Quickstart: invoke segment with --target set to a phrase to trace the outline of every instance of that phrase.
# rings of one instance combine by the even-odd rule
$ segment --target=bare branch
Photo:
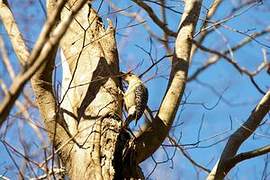
[[[211,171],[203,166],[199,164],[190,157],[183,147],[176,142],[175,139],[170,136],[168,136],[169,139],[172,144],[172,145],[176,146],[189,161],[195,166],[199,168],[208,173],[212,172]]]
[[[70,12],[69,17],[61,22],[53,32],[52,31],[55,25],[57,17],[59,17],[61,11],[67,1],[63,0],[58,3],[58,6],[46,22],[29,58],[27,65],[27,70],[22,71],[15,79],[9,90],[9,95],[5,97],[0,107],[0,126],[2,125],[8,115],[10,110],[23,88],[26,83],[41,66],[50,55],[50,52],[55,48],[62,37],[66,31],[74,16],[82,7],[86,2],[86,0],[82,1],[75,6]]]
[[[200,13],[201,1],[196,0],[186,1],[185,9],[180,25],[179,32],[177,36],[170,78],[168,88],[161,105],[159,111],[153,121],[151,127],[141,134],[142,135],[135,140],[137,155],[137,162],[141,162],[151,155],[161,144],[168,134],[169,131],[172,124],[185,88],[189,64],[193,33]]]
[[[4,42],[2,36],[0,36],[0,49],[2,57],[3,62],[11,79],[12,81],[15,77],[15,73],[10,61],[10,59],[8,57]]]
[[[251,114],[244,124],[233,133],[230,137],[224,149],[216,169],[214,168],[208,177],[209,180],[216,179],[223,179],[229,171],[233,168],[233,164],[230,163],[230,159],[233,158],[244,141],[247,140],[250,135],[252,135],[257,128],[260,124],[267,113],[269,112],[270,108],[270,89],[261,100],[252,112]]]
[[[24,117],[26,121],[29,125],[35,132],[41,141],[43,141],[44,140],[40,131],[40,130],[31,118],[27,108],[26,108],[24,104],[17,99],[15,102],[16,107],[18,108],[20,112]],[[0,81],[0,86],[6,95],[8,94],[8,89],[5,83]]]
[[[154,12],[154,10],[149,6],[147,4],[140,0],[132,0],[132,1],[145,10],[153,21],[155,23],[164,31],[167,35],[175,37],[178,35],[176,34],[178,33],[174,32],[167,27],[167,24],[166,24],[160,20]]]
[[[252,72],[248,71],[246,68],[242,67],[233,59],[220,52],[206,47],[200,44],[199,44],[195,41],[193,41],[196,46],[198,47],[202,50],[216,55],[220,58],[222,58],[224,59],[235,67],[236,70],[241,74],[245,74],[250,77],[257,75],[260,72],[265,68],[268,66],[268,62],[263,61],[262,64],[260,64],[256,70]]]
[[[222,54],[226,55],[230,53],[238,50],[249,43],[250,42],[254,39],[258,37],[262,36],[270,32],[270,26],[267,27],[267,28],[259,32],[254,33],[251,35],[245,38],[238,44],[234,46],[230,49],[227,49],[220,52]],[[194,73],[189,76],[188,81],[191,81],[197,78],[198,76],[199,75],[209,67],[215,64],[220,60],[220,56],[214,55],[213,55],[205,62],[203,66],[199,67]]]
[[[19,29],[12,13],[9,7],[7,0],[1,0],[0,3],[0,16],[10,39],[15,52],[21,64],[24,65],[28,61],[29,53],[27,46],[26,46],[21,33],[19,30]]]
[[[262,147],[254,150],[242,153],[241,153],[237,155],[231,159],[229,160],[232,164],[236,165],[236,164],[245,160],[253,158],[259,156],[263,155],[270,152],[270,146],[268,145],[263,147]]]
[[[214,0],[214,1],[211,6],[207,13],[206,17],[201,27],[201,29],[205,28],[208,24],[208,22],[215,14],[219,6],[222,2],[222,0]],[[209,31],[201,31],[199,39],[197,41],[200,45],[204,40],[207,35],[208,35]],[[192,58],[195,53],[197,49],[196,46],[193,46],[191,52],[191,60]]]

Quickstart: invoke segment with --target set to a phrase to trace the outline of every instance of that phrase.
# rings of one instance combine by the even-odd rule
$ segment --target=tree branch
[[[251,72],[247,69],[243,67],[240,66],[234,59],[229,57],[225,54],[220,52],[206,47],[200,44],[195,41],[193,41],[194,44],[202,50],[213,54],[219,57],[224,59],[232,65],[233,65],[236,70],[241,74],[245,74],[250,77],[251,77],[255,76],[265,68],[268,66],[268,62],[263,61],[258,67],[255,71]]]
[[[211,5],[211,6],[208,11],[205,19],[202,24],[201,29],[205,28],[208,24],[208,22],[215,14],[218,8],[223,1],[221,0],[214,0],[214,1]],[[203,44],[202,43],[206,37],[209,33],[209,31],[202,31],[200,34],[200,36],[197,41],[199,44]],[[191,55],[191,60],[193,56],[194,55],[197,49],[197,47],[196,46],[192,46]]]
[[[179,32],[176,39],[175,50],[172,65],[171,73],[168,87],[165,95],[159,110],[153,121],[151,126],[136,139],[135,140],[136,147],[135,150],[137,154],[136,159],[138,163],[144,160],[150,156],[161,144],[167,136],[174,119],[176,113],[185,88],[186,81],[187,77],[190,58],[190,54],[192,42],[193,35],[200,12],[201,5],[201,1],[195,0],[186,1],[185,9],[180,25]]]
[[[235,165],[240,162],[245,160],[253,158],[259,156],[263,155],[270,152],[270,145],[269,145],[262,147],[254,150],[242,153],[241,153],[237,155],[231,159],[229,161],[233,164],[231,165]]]
[[[211,173],[209,174],[208,178],[209,180],[216,179],[223,179],[231,169],[232,167],[233,169],[233,165],[230,160],[230,159],[234,157],[242,144],[250,135],[254,133],[254,132],[260,124],[263,119],[270,109],[270,89],[261,100],[252,112],[251,114],[244,124],[233,133],[228,140],[228,141],[223,151],[220,159],[216,169],[213,169]]]
[[[201,169],[207,173],[210,173],[210,170],[199,164],[194,160],[190,157],[183,147],[181,147],[181,145],[177,143],[175,139],[173,137],[169,136],[168,137],[172,145],[177,147],[188,160],[195,166]]]
[[[3,63],[12,81],[13,81],[16,75],[12,65],[8,56],[5,46],[2,36],[0,34],[0,50],[2,58]]]
[[[15,53],[20,63],[24,66],[27,61],[29,56],[29,52],[27,46],[26,46],[22,36],[21,32],[20,32],[14,17],[9,7],[7,0],[1,0],[0,3],[0,16],[6,30],[10,39],[12,45]]]
[[[259,32],[256,32],[245,38],[239,43],[231,48],[232,49],[227,49],[220,52],[220,53],[225,55],[238,50],[249,43],[250,42],[254,39],[258,37],[262,36],[270,32],[270,26],[267,27],[267,28]],[[209,67],[215,64],[220,60],[220,56],[216,55],[213,55],[205,62],[203,66],[199,67],[194,73],[189,76],[188,81],[191,81],[195,79],[204,71]]]
[[[131,0],[146,11],[149,16],[153,21],[156,24],[164,31],[167,35],[175,37],[178,35],[176,34],[178,33],[174,32],[167,27],[167,24],[166,24],[160,20],[154,12],[154,10],[149,6],[147,4],[140,0]]]
[[[50,52],[54,50],[55,46],[57,46],[60,40],[66,31],[73,18],[86,2],[86,0],[82,1],[72,8],[69,15],[67,19],[63,20],[55,29],[52,33],[52,31],[55,25],[57,17],[59,17],[61,11],[67,1],[63,0],[59,2],[58,1],[58,5],[55,10],[52,14],[48,19],[44,26],[38,39],[32,51],[30,56],[28,57],[28,61],[26,67],[15,79],[9,90],[9,95],[4,98],[3,102],[0,106],[0,126],[2,125],[8,115],[16,100],[22,90],[24,86],[27,82],[42,65],[50,55]]]

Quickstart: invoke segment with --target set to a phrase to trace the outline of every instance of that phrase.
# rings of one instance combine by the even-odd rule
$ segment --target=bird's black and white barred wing
[[[148,97],[148,91],[146,87],[142,84],[140,84],[140,85],[136,87],[135,91],[135,95],[136,111],[136,118],[135,116],[136,123],[138,119],[142,116],[147,105]]]

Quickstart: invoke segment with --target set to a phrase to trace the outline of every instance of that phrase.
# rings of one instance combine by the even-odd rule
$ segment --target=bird
[[[122,79],[128,84],[128,87],[124,94],[124,103],[127,110],[127,114],[128,114],[125,122],[125,126],[128,126],[132,120],[135,120],[135,124],[136,126],[139,119],[140,119],[143,114],[146,107],[147,107],[148,97],[148,90],[144,84],[141,79],[134,74],[130,72],[126,73],[123,73]]]

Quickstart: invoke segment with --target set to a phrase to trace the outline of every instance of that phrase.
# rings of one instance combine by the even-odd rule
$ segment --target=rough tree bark
[[[62,54],[63,77],[62,96],[60,101],[61,111],[69,131],[73,135],[76,142],[70,150],[68,154],[61,154],[62,160],[63,158],[69,172],[68,173],[71,179],[113,179],[115,173],[113,161],[117,138],[121,128],[121,123],[122,99],[119,93],[120,82],[117,76],[119,69],[118,57],[114,33],[114,29],[110,21],[107,29],[105,30],[101,21],[94,10],[89,5],[85,5],[77,15],[61,42]],[[61,20],[67,16],[69,9],[65,8],[61,15]],[[73,2],[69,2],[70,7]]]
[[[113,179],[115,172],[113,162],[115,145],[117,140],[121,125],[121,117],[120,113],[122,108],[121,99],[118,88],[120,86],[120,82],[116,75],[118,71],[118,59],[114,34],[114,30],[110,22],[109,27],[105,30],[95,11],[85,4],[71,24],[61,41],[60,46],[62,50],[63,82],[61,98],[57,100],[53,93],[52,82],[52,73],[54,66],[54,57],[48,58],[48,62],[35,76],[33,80],[33,85],[41,113],[43,117],[50,138],[64,163],[68,174],[71,179]],[[69,1],[62,10],[61,15],[61,22],[66,21],[70,14],[70,10],[81,2]],[[49,6],[49,10],[55,6],[54,2],[50,1]],[[52,51],[51,55],[55,57],[55,52]]]

